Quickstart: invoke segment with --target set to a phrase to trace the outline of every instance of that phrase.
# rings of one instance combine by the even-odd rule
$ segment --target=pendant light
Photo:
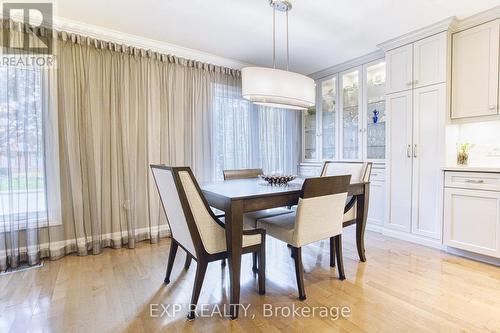
[[[273,68],[259,67],[246,67],[242,69],[242,94],[244,98],[256,104],[273,107],[301,110],[305,110],[315,105],[315,85],[314,80],[304,75],[288,71],[289,63],[288,13],[292,7],[291,3],[286,0],[270,0],[269,3],[273,10]],[[276,11],[286,12],[286,35],[287,61],[286,70],[276,69],[275,44],[275,17]]]

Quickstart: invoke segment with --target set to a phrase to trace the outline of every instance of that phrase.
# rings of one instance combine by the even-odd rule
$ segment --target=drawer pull
[[[468,183],[479,184],[483,184],[484,182],[484,180],[478,180],[470,179],[466,179],[465,182]]]

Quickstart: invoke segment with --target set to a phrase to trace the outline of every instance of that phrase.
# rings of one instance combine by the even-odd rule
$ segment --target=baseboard
[[[48,242],[32,245],[20,247],[18,249],[20,253],[26,253],[29,255],[36,255],[39,251],[44,250],[48,250],[55,251],[63,248],[70,245],[75,244],[80,247],[85,247],[89,241],[89,237],[79,237],[81,238],[64,240],[52,242]],[[154,234],[159,233],[161,238],[162,237],[170,234],[170,230],[168,225],[162,224],[164,225],[141,228],[136,229],[134,234],[137,235],[148,233]],[[101,239],[108,239],[113,241],[118,242],[123,238],[128,237],[128,231],[122,231],[120,232],[107,233],[101,235]],[[0,257],[5,257],[7,253],[7,250],[3,249],[0,252]]]
[[[382,233],[383,226],[375,224],[370,224],[370,222],[368,222],[366,226],[366,230],[373,231],[373,232]]]
[[[459,256],[489,264],[500,267],[500,258],[496,258],[492,257],[463,250],[451,247],[445,246],[445,251],[451,254]]]
[[[386,228],[382,228],[382,234],[389,237],[395,238],[413,243],[430,247],[441,250],[445,249],[443,245],[440,240],[426,238],[421,236],[407,233]]]

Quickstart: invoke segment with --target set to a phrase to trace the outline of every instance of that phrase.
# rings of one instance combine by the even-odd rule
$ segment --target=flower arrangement
[[[473,146],[472,144],[468,143],[460,143],[458,144],[457,145],[457,164],[460,165],[467,165],[468,163],[469,154],[470,150]]]

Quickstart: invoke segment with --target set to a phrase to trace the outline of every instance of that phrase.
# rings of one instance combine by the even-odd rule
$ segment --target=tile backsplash
[[[500,166],[500,121],[483,122],[447,125],[447,165],[456,165],[456,144],[467,142],[473,144],[469,156],[469,166]]]

